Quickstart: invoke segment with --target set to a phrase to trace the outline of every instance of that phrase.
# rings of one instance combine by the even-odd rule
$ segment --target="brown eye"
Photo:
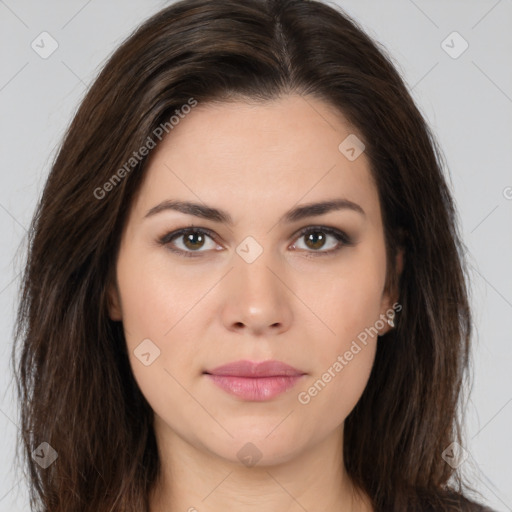
[[[185,228],[165,235],[159,239],[159,244],[166,246],[172,251],[185,256],[199,256],[203,253],[216,248],[216,245],[213,240],[213,236],[209,232],[204,229],[192,228]]]
[[[213,233],[204,228],[189,227],[168,233],[160,238],[158,241],[161,245],[168,247],[171,251],[183,256],[190,257],[200,256],[212,250],[217,250]],[[333,254],[345,246],[351,246],[355,244],[350,237],[345,233],[336,229],[326,227],[319,226],[305,228],[298,236],[298,241],[304,240],[304,246],[301,247],[297,242],[291,248],[298,249],[310,255],[316,256]]]
[[[188,248],[192,250],[196,250],[201,248],[204,244],[205,238],[203,234],[198,232],[194,232],[186,235],[181,235],[184,241],[184,245]]]
[[[301,231],[297,240],[304,240],[304,247],[297,247],[297,242],[293,245],[294,249],[299,249],[304,250],[313,255],[327,255],[338,251],[344,246],[349,246],[354,245],[350,237],[345,233],[336,229],[318,226],[319,227],[309,227]]]
[[[325,243],[326,239],[325,233],[318,231],[313,231],[305,235],[306,243],[307,246],[312,249],[321,249]]]

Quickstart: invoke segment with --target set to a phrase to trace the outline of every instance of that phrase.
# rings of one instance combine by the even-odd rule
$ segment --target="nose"
[[[293,294],[287,286],[284,270],[267,256],[265,252],[254,262],[248,263],[241,258],[235,261],[234,267],[223,282],[222,322],[227,330],[243,333],[247,332],[255,336],[268,337],[287,331],[290,327],[293,316],[291,305]]]

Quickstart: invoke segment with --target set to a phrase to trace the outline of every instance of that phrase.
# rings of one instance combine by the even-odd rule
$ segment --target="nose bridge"
[[[253,239],[251,240],[246,240],[237,246],[237,252],[238,256],[235,265],[236,280],[242,293],[246,293],[251,296],[256,300],[265,299],[266,304],[277,299],[276,295],[280,295],[283,291],[279,289],[282,285],[275,275],[278,265],[278,259],[270,248],[265,248]]]
[[[256,331],[263,331],[268,328],[274,327],[286,328],[290,321],[291,315],[289,300],[286,287],[278,276],[283,270],[279,263],[280,259],[275,252],[262,246],[252,237],[248,237],[239,244],[236,250],[233,272],[231,272],[231,282],[224,306],[224,322],[229,329],[244,327]]]

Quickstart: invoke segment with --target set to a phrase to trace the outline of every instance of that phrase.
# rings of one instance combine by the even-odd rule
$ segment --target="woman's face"
[[[385,242],[377,189],[371,177],[368,160],[349,125],[329,105],[311,97],[289,96],[258,106],[241,103],[198,105],[175,126],[169,136],[153,151],[144,181],[134,202],[124,230],[117,262],[117,286],[111,289],[110,318],[123,321],[132,370],[139,387],[155,413],[155,427],[159,440],[179,438],[190,446],[234,462],[260,459],[259,464],[285,462],[342,429],[344,420],[357,403],[367,383],[375,355],[377,336],[390,328],[383,319],[395,299],[384,294],[386,266]],[[260,362],[271,360],[282,362],[298,371],[293,378],[278,366],[268,366],[266,376],[248,377],[250,369],[239,365],[222,376],[213,376],[217,367],[240,361]],[[327,202],[341,202],[339,207],[303,210],[303,206]],[[198,204],[184,212],[165,206],[177,202]],[[201,232],[173,236],[176,231],[193,227]]]

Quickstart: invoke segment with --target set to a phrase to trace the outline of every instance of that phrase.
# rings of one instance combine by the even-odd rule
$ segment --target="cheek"
[[[352,354],[350,362],[343,353],[333,355],[329,364],[311,378],[299,391],[297,398],[299,405],[302,409],[301,420],[303,429],[314,433],[316,429],[321,430],[314,435],[322,435],[333,430],[343,423],[359,401],[368,382],[375,356],[376,343],[369,343],[365,346],[359,343],[358,349],[354,346],[348,351]],[[321,418],[321,425],[317,422]]]
[[[118,263],[118,281],[122,302],[123,325],[132,373],[140,390],[155,412],[164,417],[173,409],[180,410],[179,418],[196,417],[200,414],[198,407],[189,397],[182,385],[192,378],[191,369],[199,373],[199,368],[194,363],[200,350],[198,346],[196,333],[190,331],[196,323],[194,317],[198,312],[198,308],[194,308],[200,298],[211,286],[212,277],[204,276],[199,279],[193,279],[189,276],[172,271],[160,261],[152,260],[147,255],[126,254]],[[170,423],[179,420],[169,418]]]
[[[334,427],[343,421],[357,403],[367,384],[375,358],[377,338],[374,328],[379,318],[382,295],[385,277],[385,256],[378,251],[374,253],[368,251],[367,255],[362,252],[345,259],[345,264],[329,274],[317,273],[314,288],[314,304],[312,308],[325,325],[320,326],[315,337],[314,373],[301,389],[302,393],[298,398],[299,403],[310,409],[310,417],[325,416],[326,426]]]
[[[164,255],[154,256],[135,252],[118,261],[118,280],[120,293],[122,298],[123,322],[125,328],[134,338],[142,336],[165,340],[171,338],[182,320],[189,320],[189,316],[194,314],[194,308],[200,299],[213,283],[214,279],[206,273],[200,274],[200,270],[196,268],[193,275],[184,271],[178,272],[177,267],[169,264]]]
[[[371,281],[364,283],[360,281],[354,283],[344,280],[332,282],[331,292],[321,301],[323,318],[331,330],[323,329],[324,335],[314,337],[315,349],[312,359],[315,363],[311,378],[300,388],[297,400],[305,409],[304,419],[306,423],[304,428],[314,431],[316,418],[323,418],[323,431],[334,429],[342,423],[358,402],[368,382],[374,361],[377,345],[377,336],[371,329],[379,315],[380,289],[372,285]]]
[[[147,399],[152,402],[160,396],[163,389],[171,389],[179,391],[179,385],[172,379],[171,374],[180,382],[191,377],[189,373],[200,349],[199,344],[200,337],[192,330],[198,326],[197,317],[201,308],[200,299],[213,284],[214,276],[208,275],[192,277],[186,273],[176,271],[160,258],[156,259],[133,251],[131,254],[126,253],[118,260],[118,281],[122,305],[123,325],[127,347],[134,376]],[[146,366],[143,359],[153,361]],[[150,354],[141,359],[141,354]]]
[[[333,351],[343,351],[348,350],[352,340],[356,339],[360,334],[375,326],[380,317],[384,283],[385,279],[385,256],[383,251],[355,251],[330,273],[316,273],[313,280],[308,283],[310,292],[309,297],[313,297],[312,302],[312,308],[323,323],[320,327],[326,334],[320,338],[325,353],[332,357]],[[304,288],[301,294],[306,294],[306,288]]]

